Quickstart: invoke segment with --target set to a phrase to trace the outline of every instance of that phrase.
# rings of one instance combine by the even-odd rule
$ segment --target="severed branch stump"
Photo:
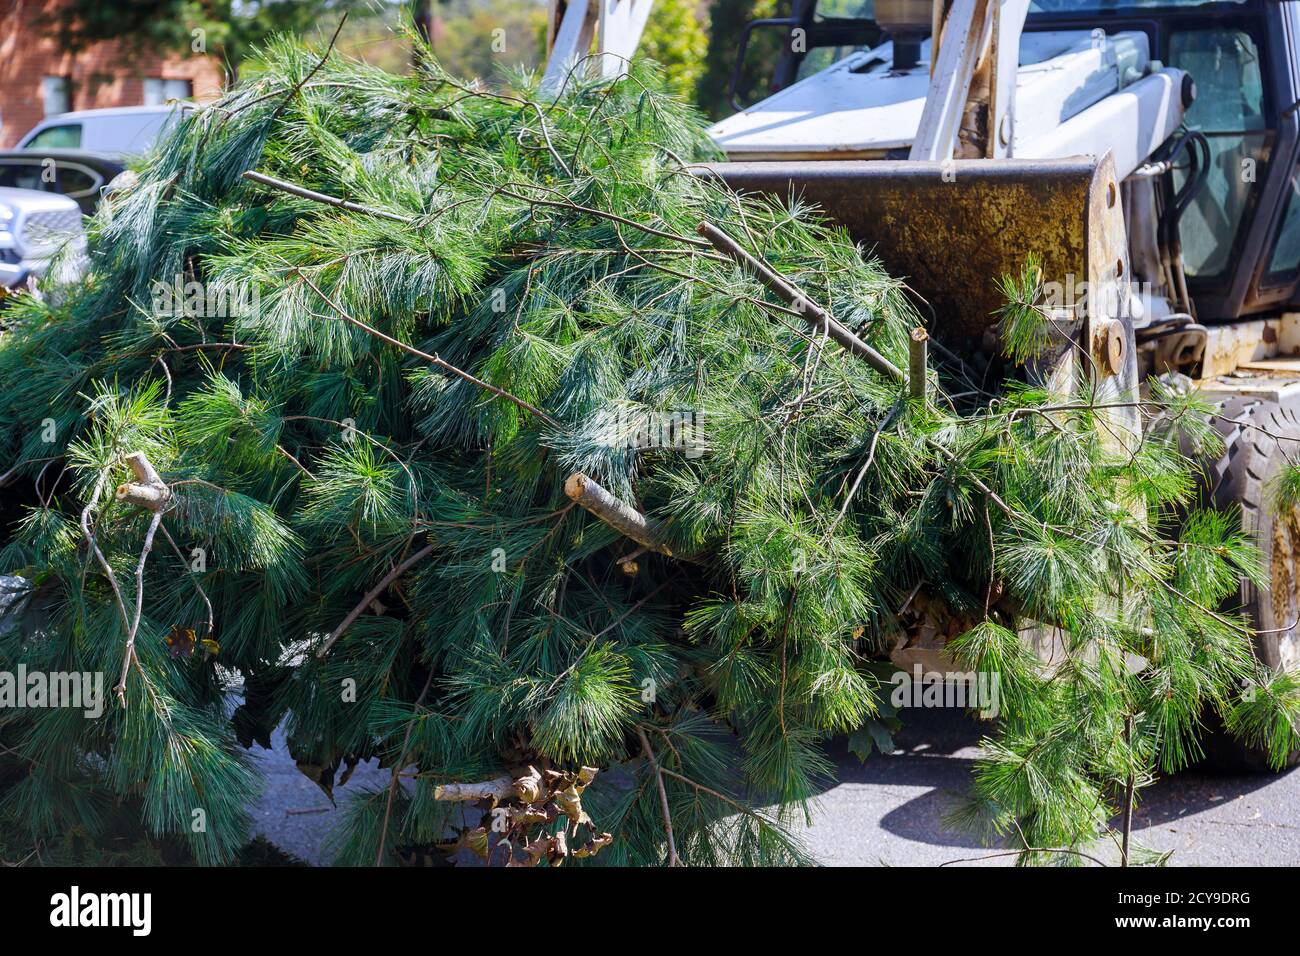
[[[163,511],[171,500],[171,490],[162,480],[143,452],[136,452],[127,456],[126,461],[136,478],[134,482],[123,483],[117,487],[115,495],[116,499],[155,513]]]
[[[917,327],[912,330],[909,337],[909,361],[908,384],[910,397],[923,403],[928,402],[927,387],[928,342],[929,336],[925,328]]]
[[[434,799],[438,801],[461,802],[489,799],[499,802],[516,796],[515,781],[511,776],[502,776],[491,780],[467,783],[451,783],[435,786]]]

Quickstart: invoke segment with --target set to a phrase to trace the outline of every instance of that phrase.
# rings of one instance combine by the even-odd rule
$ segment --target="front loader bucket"
[[[1018,274],[1031,253],[1040,257],[1045,281],[1077,289],[1086,280],[1088,291],[1113,287],[1120,277],[1127,281],[1127,243],[1114,166],[1108,155],[1099,161],[1084,157],[1060,160],[965,160],[945,162],[888,161],[740,162],[709,164],[703,168],[738,191],[768,193],[784,200],[794,197],[817,206],[878,257],[891,274],[902,279],[934,309],[936,333],[957,343],[963,334],[978,339],[1002,303],[996,281],[1003,275]]]
[[[1005,303],[997,284],[1003,275],[1018,275],[1032,254],[1041,261],[1046,300],[1061,335],[1061,346],[1043,373],[1056,390],[1074,395],[1082,386],[1098,401],[1134,396],[1137,384],[1136,350],[1128,304],[1129,263],[1125,224],[1113,161],[1108,154],[1100,159],[908,161],[725,162],[699,167],[700,174],[716,176],[738,192],[762,193],[812,204],[838,223],[923,300],[922,315],[933,314],[929,330],[959,352],[979,347],[985,331],[997,321],[995,313]],[[1137,435],[1137,415],[1133,409],[1110,409],[1105,414],[1122,432]]]

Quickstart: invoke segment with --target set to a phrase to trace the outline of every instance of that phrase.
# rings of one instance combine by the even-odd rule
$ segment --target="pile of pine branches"
[[[998,675],[1003,701],[966,815],[1035,849],[1085,847],[1103,833],[1125,792],[1195,756],[1198,719],[1209,704],[1244,731],[1293,747],[1295,682],[1258,672],[1244,622],[1214,610],[1255,561],[1231,518],[1194,513],[1176,541],[1152,530],[1191,499],[1194,481],[1178,433],[1211,444],[1215,433],[1192,397],[1156,395],[1141,446],[1118,456],[1095,427],[1098,408],[1020,385],[959,414],[936,383],[905,385],[909,331],[919,324],[899,283],[810,209],[737,196],[687,166],[705,150],[700,121],[640,65],[609,83],[571,77],[557,97],[540,100],[527,77],[501,93],[457,81],[428,61],[408,77],[280,43],[252,81],[186,119],[135,182],[109,195],[90,227],[90,275],[58,296],[20,297],[0,317],[0,470],[6,481],[0,569],[31,583],[26,624],[0,633],[0,668],[109,674],[110,700],[97,720],[66,708],[0,709],[2,815],[36,844],[68,829],[94,834],[111,806],[133,805],[151,832],[183,838],[202,862],[229,861],[242,843],[257,782],[244,749],[283,722],[298,766],[328,792],[365,758],[391,769],[391,785],[352,797],[337,843],[341,862],[370,863],[466,851],[496,863],[787,863],[805,859],[791,827],[832,771],[822,743],[876,720],[889,694],[874,663],[905,638],[905,607],[942,606],[957,636],[948,647],[962,667]],[[1064,629],[1068,659],[1046,675],[1016,633],[1026,618]],[[1009,285],[1008,338],[1037,336],[1034,282]],[[1237,701],[1244,680],[1269,691]]]

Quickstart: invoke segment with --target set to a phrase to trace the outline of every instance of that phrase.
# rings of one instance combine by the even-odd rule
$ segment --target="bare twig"
[[[897,403],[890,411],[874,434],[870,443],[867,456],[859,470],[852,485],[847,494],[838,514],[827,532],[827,538],[832,533],[839,523],[845,516],[866,474],[874,460],[878,443],[882,434],[889,426],[900,407]]]
[[[28,465],[34,464],[40,462],[47,462],[55,460],[55,458],[46,458],[44,459],[35,459],[20,461],[2,475],[0,475],[0,488],[6,487],[12,483],[19,471]]]
[[[121,706],[126,707],[125,692],[127,679],[131,665],[136,659],[135,642],[142,616],[144,593],[144,569],[164,513],[171,501],[171,491],[143,452],[137,452],[126,455],[126,461],[136,478],[135,483],[125,483],[117,488],[116,498],[151,512],[151,518],[136,568],[136,585],[134,614],[127,623],[127,636],[120,676],[114,692]],[[113,578],[113,587],[117,590],[116,582]]]
[[[372,588],[333,631],[317,652],[317,659],[323,659],[334,645],[367,607],[378,597],[400,576],[435,550],[435,544],[430,544],[411,555],[382,577],[378,583]]]
[[[270,119],[276,120],[292,99],[315,74],[325,65],[347,20],[349,12],[345,9],[324,53],[314,67],[300,80],[296,83],[272,113]]]
[[[727,804],[737,811],[752,818],[762,824],[767,825],[774,825],[773,821],[736,800],[716,790],[687,777],[666,767],[660,767],[660,772],[690,786],[698,792],[703,793]]]
[[[1026,853],[1053,853],[1073,855],[1089,860],[1103,867],[1108,866],[1105,862],[1096,857],[1085,852],[1069,848],[1057,847],[1048,848],[1026,847],[1027,848],[998,852],[978,857],[964,858],[947,861],[940,864],[941,868],[961,863],[972,862],[977,862],[1009,856],[1014,856]]]
[[[304,273],[295,267],[294,272],[344,320],[358,328],[408,353],[416,356],[528,411],[554,427],[561,426],[558,421],[536,406],[451,364],[434,354],[426,353],[385,333],[350,315],[324,292]]]
[[[533,205],[567,210],[604,219],[634,228],[650,235],[700,248],[709,248],[708,242],[662,230],[610,212],[582,205],[563,199],[551,200],[535,198],[515,192],[506,186],[498,186],[495,191],[502,195]]]
[[[194,587],[205,603],[207,611],[207,637],[212,637],[215,630],[215,618],[213,606],[205,591],[198,581],[194,573],[187,570],[187,575]],[[184,566],[188,569],[188,561],[164,524],[159,528]]]
[[[89,517],[97,504],[107,476],[106,469],[97,482],[86,505],[81,512],[80,521],[84,536],[97,560],[108,579],[125,628],[129,633],[131,622],[120,587],[111,566],[100,548],[96,537],[90,525]]]
[[[1126,779],[1124,803],[1124,813],[1122,834],[1121,867],[1126,869],[1129,864],[1130,839],[1133,819],[1135,788],[1135,773],[1131,765]],[[1124,733],[1126,746],[1131,744],[1133,725],[1133,717],[1130,713],[1125,718],[1125,726]]]
[[[676,846],[671,814],[662,771],[645,731],[638,725],[637,732],[645,754],[655,775],[665,829],[668,852],[668,866],[676,867],[681,865]]]
[[[125,696],[126,682],[130,667],[135,655],[135,641],[142,615],[144,588],[143,576],[147,558],[152,548],[154,537],[162,519],[163,511],[155,510],[152,514],[136,570],[136,588],[134,616],[129,625],[121,673],[114,691],[122,707],[126,707]]]
[[[405,762],[410,740],[418,714],[414,712],[407,724],[400,753],[397,760],[394,764],[386,799],[384,816],[381,827],[375,862],[376,867],[382,865],[388,827],[402,769]],[[423,688],[415,703],[413,710],[418,711],[432,684],[435,671],[431,668]]]

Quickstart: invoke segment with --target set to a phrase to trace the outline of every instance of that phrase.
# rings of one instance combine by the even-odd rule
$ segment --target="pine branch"
[[[456,367],[436,355],[426,353],[384,333],[353,317],[325,293],[300,269],[295,268],[294,272],[301,279],[346,322],[406,352],[422,359],[528,411],[554,427],[560,427],[560,423],[545,412],[529,403]]]
[[[314,67],[299,81],[293,87],[270,116],[272,122],[280,116],[293,98],[319,71],[327,61],[348,18],[350,11],[345,9],[342,14],[324,52]]]

